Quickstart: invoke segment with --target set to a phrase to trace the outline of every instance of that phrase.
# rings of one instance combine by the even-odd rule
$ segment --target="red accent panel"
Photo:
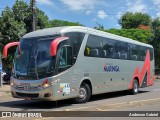
[[[56,38],[56,39],[52,41],[50,49],[50,54],[51,56],[55,56],[57,52],[57,48],[60,42],[64,41],[65,40],[69,39],[69,37],[58,37],[60,38]]]
[[[4,46],[3,53],[3,57],[6,58],[7,58],[8,50],[10,47],[17,46],[18,44],[18,47],[20,42],[11,42],[13,43],[8,43],[8,44]]]
[[[146,72],[148,72],[147,81],[147,87],[149,85],[153,85],[154,81],[154,77],[153,75],[151,80],[150,78],[151,74],[150,59],[150,52],[151,51],[147,50],[146,56],[142,69],[140,73],[139,74],[139,69],[140,68],[136,67],[135,72],[133,76],[132,80],[129,86],[129,89],[132,89],[133,87],[133,82],[135,77],[138,77],[139,79],[139,85],[141,86]]]

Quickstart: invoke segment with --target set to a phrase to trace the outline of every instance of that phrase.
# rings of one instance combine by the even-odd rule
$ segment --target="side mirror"
[[[3,53],[3,57],[6,58],[7,58],[8,52],[8,50],[10,47],[17,46],[19,47],[19,51],[20,49],[19,44],[21,43],[19,42],[10,42],[12,43],[8,43],[8,44],[4,46]]]
[[[50,56],[56,56],[58,46],[61,42],[69,39],[69,37],[61,37],[54,39],[51,44],[50,49]]]

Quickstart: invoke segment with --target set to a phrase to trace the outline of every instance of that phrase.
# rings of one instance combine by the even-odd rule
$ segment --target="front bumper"
[[[46,100],[50,100],[54,101],[55,100],[52,90],[53,92],[53,86],[51,86],[47,88],[40,90],[31,90],[33,91],[25,90],[21,90],[17,88],[19,87],[15,86],[13,87],[11,87],[11,93],[14,98],[20,98],[28,100],[35,100],[39,99]]]

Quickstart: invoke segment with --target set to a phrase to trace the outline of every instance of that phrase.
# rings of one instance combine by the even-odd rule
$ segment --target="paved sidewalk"
[[[5,84],[2,86],[0,86],[0,96],[9,95],[10,95],[10,85],[5,85]]]
[[[2,84],[4,85],[0,86],[0,92],[6,92],[10,91],[10,85],[6,84]]]

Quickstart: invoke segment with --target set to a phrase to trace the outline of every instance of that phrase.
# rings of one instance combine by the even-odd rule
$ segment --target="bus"
[[[4,46],[3,55],[5,59],[8,53],[7,52],[10,47],[17,46],[14,57],[13,64],[14,72],[11,78],[11,92],[13,97],[29,100],[39,99],[40,100],[48,100],[55,101],[72,98],[77,103],[84,103],[88,101],[92,95],[100,94],[104,93],[117,91],[128,90],[134,94],[136,94],[139,92],[139,88],[144,87],[150,86],[154,84],[154,50],[152,46],[148,44],[143,43],[127,38],[101,31],[90,28],[78,26],[68,26],[64,27],[57,27],[44,29],[35,31],[27,34],[23,36],[19,42],[13,42],[8,44]]]

